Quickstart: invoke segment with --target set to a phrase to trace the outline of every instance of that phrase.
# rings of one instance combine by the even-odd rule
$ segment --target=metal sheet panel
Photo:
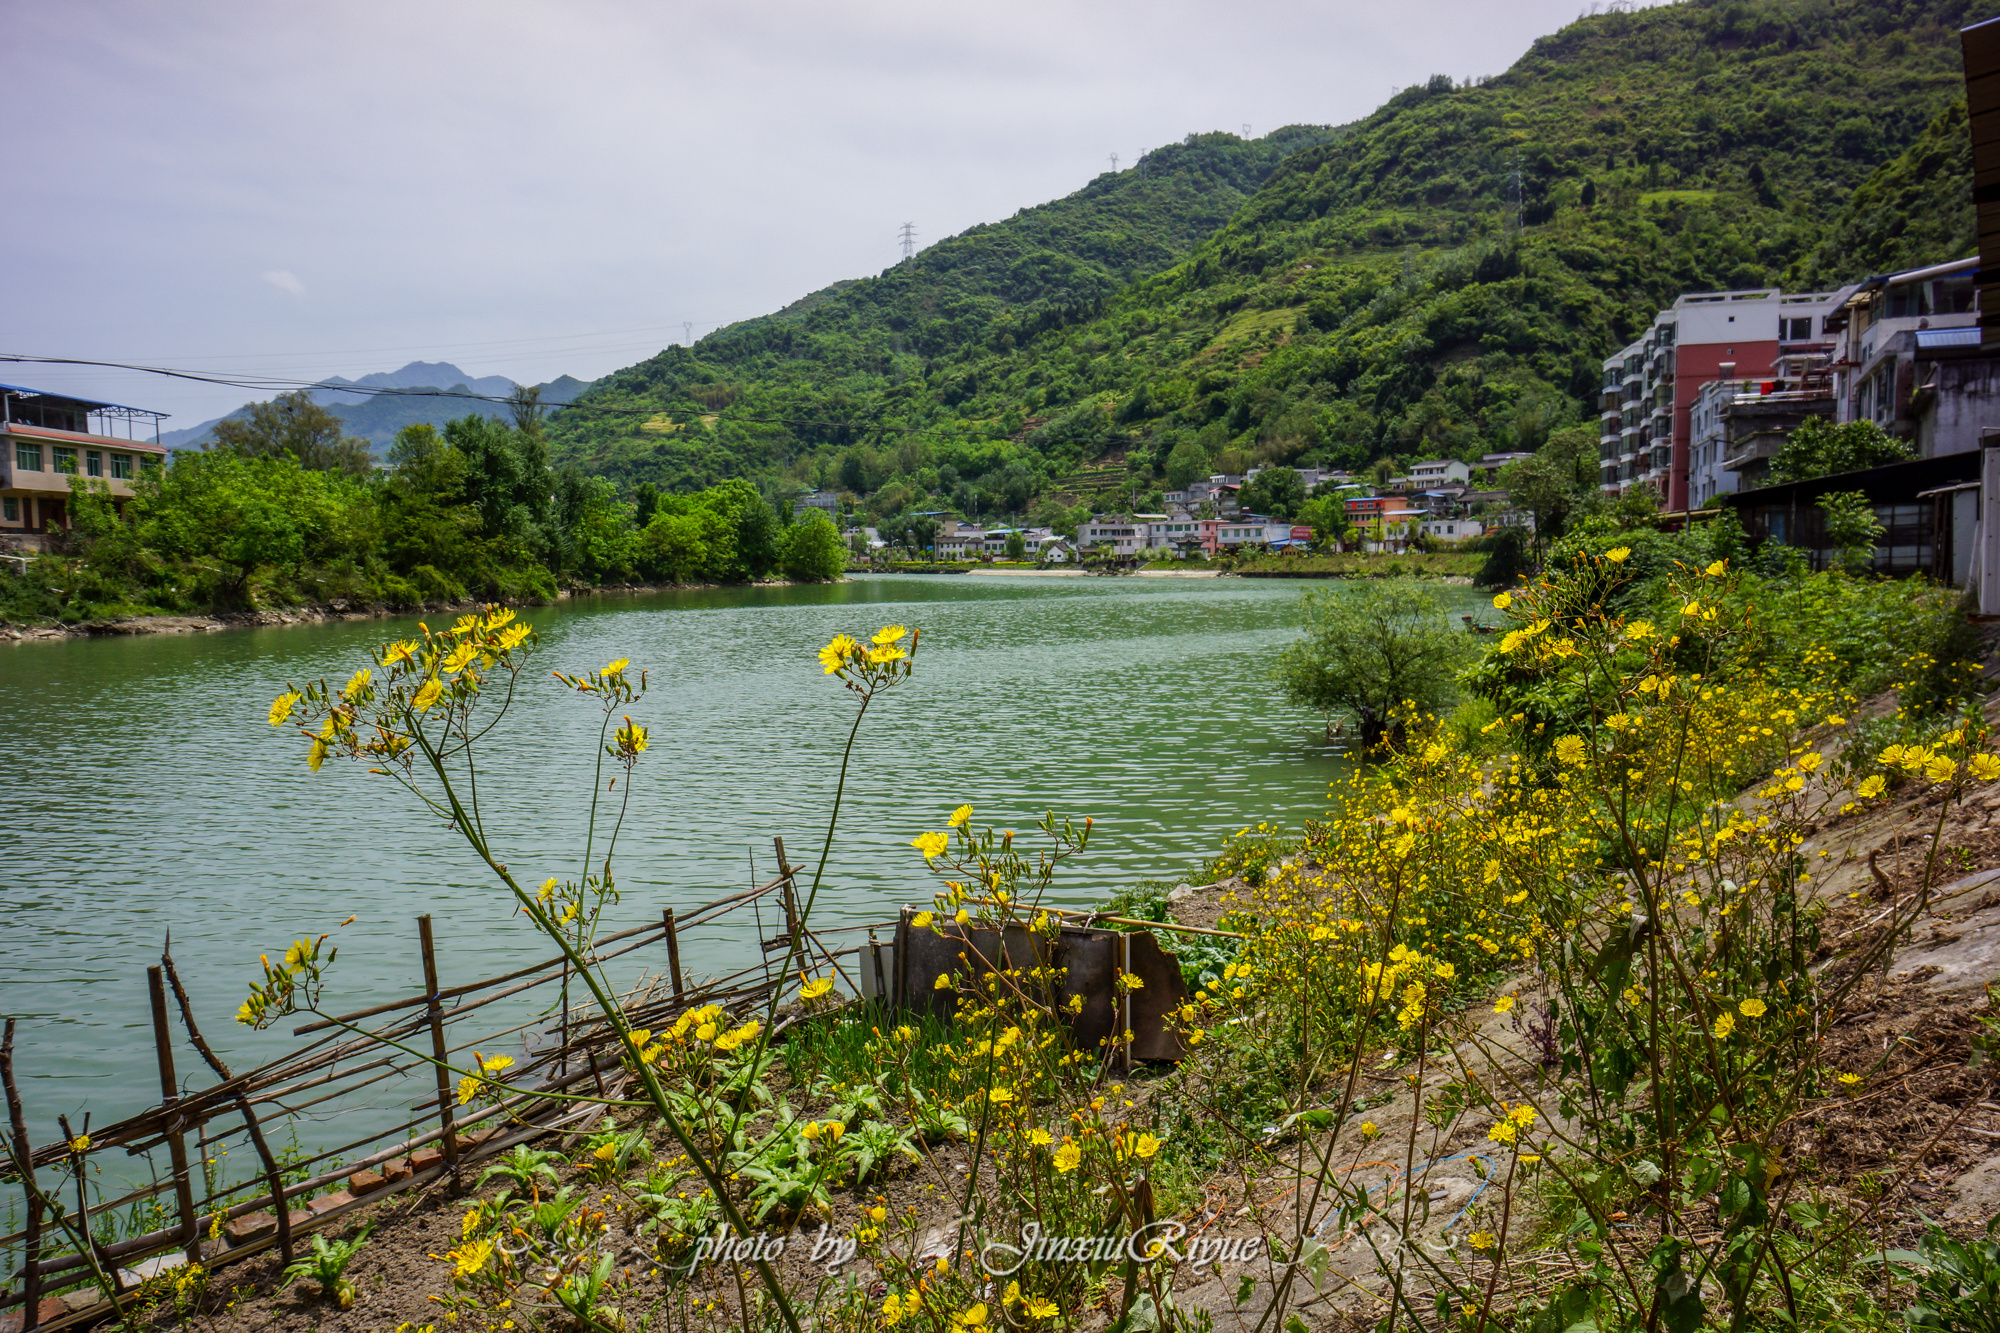
[[[1009,927],[1005,936],[990,927],[964,927],[943,919],[922,930],[911,927],[912,908],[900,914],[893,951],[895,977],[891,995],[903,1006],[946,1018],[956,1010],[958,988],[937,989],[938,976],[980,975],[999,967],[1030,971],[1045,964],[1060,973],[1051,997],[1077,1049],[1098,1051],[1121,1034],[1119,975],[1121,946],[1130,948],[1130,970],[1143,984],[1130,992],[1134,1059],[1179,1060],[1186,1049],[1167,1019],[1190,998],[1177,961],[1146,931],[1125,932],[1064,926],[1051,942],[1018,927]],[[1081,1008],[1072,1012],[1071,1000],[1081,996]]]

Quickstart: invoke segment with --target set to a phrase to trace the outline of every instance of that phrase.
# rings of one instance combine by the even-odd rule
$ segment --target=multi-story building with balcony
[[[158,441],[159,423],[167,414],[0,383],[0,499],[0,544],[30,553],[45,550],[50,535],[70,526],[71,478],[80,478],[94,489],[102,489],[120,509],[133,494],[132,484],[145,468],[161,466],[168,452]],[[138,438],[149,430],[152,439]]]
[[[1873,277],[1853,288],[1829,320],[1829,328],[1839,336],[1839,347],[1831,368],[1839,421],[1873,421],[1891,434],[1913,441],[1925,458],[1979,449],[1980,431],[2000,418],[2000,361],[1982,349],[1976,286],[1979,260],[1972,258]]]
[[[1684,294],[1657,315],[1644,336],[1605,361],[1600,403],[1600,481],[1607,491],[1622,491],[1641,485],[1655,486],[1669,510],[1688,509],[1692,498],[1693,437],[1691,413],[1702,385],[1726,377],[1722,366],[1763,368],[1773,365],[1784,343],[1825,337],[1824,320],[1846,293],[1785,294],[1775,288]]]

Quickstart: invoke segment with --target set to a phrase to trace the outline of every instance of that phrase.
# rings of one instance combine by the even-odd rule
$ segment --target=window
[[[53,446],[51,450],[52,458],[52,470],[56,472],[74,474],[77,470],[76,449],[62,446]]]
[[[37,443],[30,443],[17,440],[15,465],[16,469],[24,471],[42,471],[41,446]]]
[[[111,457],[111,476],[115,479],[130,480],[133,474],[132,459],[131,455],[113,453]]]
[[[86,466],[88,475],[92,477],[100,477],[104,476],[103,465],[103,454],[99,451],[91,450],[86,452]]]
[[[8,522],[18,522],[20,517],[19,503],[16,497],[0,497],[0,518]]]

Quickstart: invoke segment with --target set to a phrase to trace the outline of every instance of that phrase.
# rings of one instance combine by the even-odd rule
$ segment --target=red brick
[[[361,1170],[348,1178],[348,1188],[352,1195],[357,1196],[365,1195],[383,1188],[387,1183],[385,1176],[380,1172],[373,1170]]]
[[[407,1159],[398,1159],[385,1164],[380,1168],[386,1180],[393,1185],[410,1178],[413,1173],[413,1169]]]
[[[355,1195],[347,1191],[341,1191],[334,1193],[320,1196],[311,1200],[308,1205],[312,1214],[316,1216],[340,1207],[354,1201]]]
[[[47,1324],[70,1312],[60,1297],[45,1297],[38,1304],[38,1324]],[[19,1333],[24,1324],[23,1313],[19,1308],[0,1314],[0,1333]]]
[[[413,1153],[409,1159],[412,1169],[417,1172],[423,1172],[443,1164],[442,1150],[435,1148],[426,1148]]]
[[[232,1246],[240,1246],[276,1234],[276,1219],[270,1212],[256,1212],[228,1221],[224,1226],[224,1234]],[[303,1209],[293,1209],[290,1214],[290,1225],[296,1231],[312,1221],[313,1214]]]
[[[267,1212],[253,1212],[228,1221],[223,1227],[224,1235],[232,1245],[242,1245],[275,1233],[275,1215]]]

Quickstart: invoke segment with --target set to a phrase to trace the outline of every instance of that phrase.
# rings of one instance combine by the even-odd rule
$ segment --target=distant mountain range
[[[451,394],[504,398],[520,386],[504,376],[475,377],[451,363],[413,361],[396,371],[372,373],[353,380],[338,376],[322,381],[312,389],[313,399],[342,418],[349,435],[369,440],[379,454],[401,429],[419,421],[438,425],[469,414],[505,415],[501,406]],[[226,416],[160,435],[169,448],[192,448],[204,444],[220,421],[247,418],[250,404]],[[591,384],[565,375],[539,386],[544,404],[559,405],[574,401]]]

